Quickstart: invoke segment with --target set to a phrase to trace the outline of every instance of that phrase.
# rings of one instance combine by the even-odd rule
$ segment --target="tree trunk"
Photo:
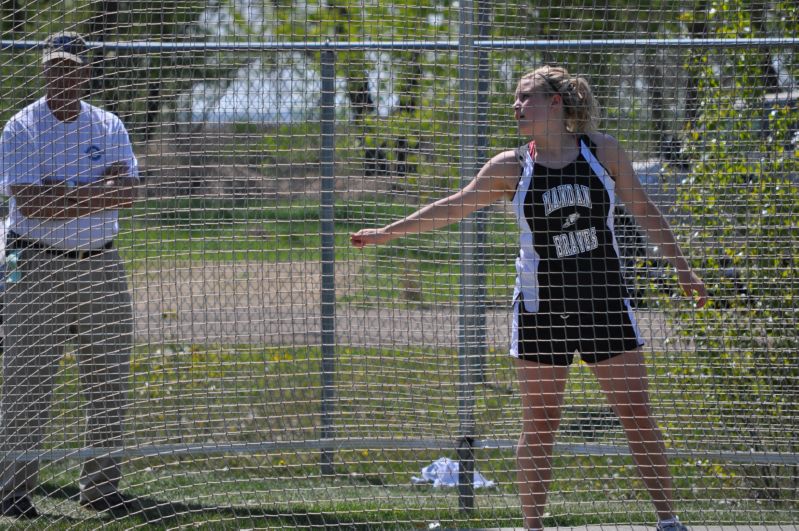
[[[24,28],[27,15],[25,8],[25,4],[20,5],[19,0],[3,0],[0,4],[0,28],[4,37],[9,33],[13,37],[20,33],[24,33]]]
[[[363,125],[366,116],[376,113],[377,109],[369,89],[367,72],[365,70],[365,61],[362,54],[351,53],[346,64],[346,86],[347,94],[356,123]],[[364,151],[364,175],[379,175],[388,173],[388,159],[385,151],[388,146],[384,143],[378,143],[376,138],[373,146],[366,146],[365,131],[358,140]],[[336,4],[335,0],[328,0],[328,7],[338,15],[338,20],[349,20],[350,14],[345,6]],[[350,34],[346,26],[343,22],[339,22],[334,26],[335,37],[346,41]],[[355,56],[359,56],[359,60],[355,60]]]
[[[763,83],[767,91],[776,92],[780,90],[779,74],[775,68],[773,62],[773,58],[769,49],[765,47],[761,48],[760,58]],[[756,3],[750,8],[752,24],[755,30],[755,37],[768,37],[767,12],[767,6],[763,3]]]
[[[687,81],[686,92],[685,116],[686,124],[693,128],[698,117],[699,109],[699,97],[697,84],[697,80],[690,76]],[[703,38],[707,37],[707,25],[703,18],[702,20],[694,20],[689,26],[689,36],[693,38]],[[705,14],[708,9],[708,4],[707,0],[700,0],[693,12]],[[691,57],[694,51],[689,49],[688,54],[687,62],[691,62]]]
[[[119,27],[118,22],[119,6],[117,1],[109,0],[104,0],[99,3],[97,13],[90,19],[89,34],[89,39],[101,42],[109,40],[117,40],[119,36],[118,31]],[[93,57],[92,92],[99,93],[104,107],[111,112],[118,113],[119,96],[108,96],[114,92],[112,80],[108,79],[106,51],[102,49]]]

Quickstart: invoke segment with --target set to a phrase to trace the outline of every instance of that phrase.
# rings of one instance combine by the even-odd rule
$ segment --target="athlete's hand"
[[[692,269],[678,270],[678,280],[681,287],[686,295],[694,299],[697,308],[701,308],[708,302],[708,293],[704,283],[696,274]]]
[[[386,243],[393,239],[392,235],[386,233],[384,228],[371,228],[369,229],[363,229],[355,233],[351,234],[350,239],[352,245],[358,248],[362,248],[367,245],[381,245]]]

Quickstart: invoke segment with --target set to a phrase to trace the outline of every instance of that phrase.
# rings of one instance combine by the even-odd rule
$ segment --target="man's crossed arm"
[[[71,187],[63,183],[53,184],[39,184],[31,185],[25,184],[11,185],[11,192],[16,198],[18,210],[27,218],[46,219],[73,219],[105,210],[124,208],[131,206],[137,195],[136,191],[137,179],[130,176],[128,164],[120,162],[111,164],[104,172],[102,179],[90,184]]]

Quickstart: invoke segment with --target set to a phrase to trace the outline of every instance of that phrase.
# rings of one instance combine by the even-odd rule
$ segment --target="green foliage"
[[[13,28],[3,20],[3,38],[22,40],[42,40],[52,32],[68,30],[81,32],[90,40],[154,40],[169,42],[196,40],[198,36],[189,30],[208,2],[199,0],[170,2],[168,8],[154,6],[152,1],[113,2],[41,0],[14,4],[25,24]],[[174,53],[168,52],[125,54],[95,51],[95,74],[102,74],[93,82],[92,101],[118,113],[126,123],[134,141],[146,138],[158,122],[175,121],[176,97],[200,77],[220,77],[220,68],[205,65],[204,53]],[[21,51],[15,50],[10,53],[4,51],[0,63],[0,91],[4,104],[0,108],[0,120],[4,123],[15,113],[40,95],[40,54],[39,50]],[[226,60],[222,72],[238,66],[235,61]],[[109,6],[118,6],[118,10],[109,13],[103,10]],[[159,104],[155,113],[152,108],[154,101]]]
[[[368,175],[393,174],[405,179],[400,185],[417,189],[424,184],[446,185],[447,178],[457,174],[457,165],[451,165],[457,146],[457,125],[452,119],[456,99],[447,85],[457,78],[456,72],[457,56],[451,52],[436,52],[432,60],[420,51],[375,52],[360,50],[349,50],[336,52],[337,75],[344,81],[350,108],[351,135],[347,145],[348,159],[362,161],[362,171]],[[311,9],[301,25],[292,14],[294,7],[279,8],[278,15],[283,23],[278,28],[279,37],[289,40],[311,40],[325,38],[341,41],[431,40],[454,38],[457,28],[457,10],[431,0],[424,0],[413,4],[391,5],[353,1],[322,3],[315,9]],[[374,100],[375,94],[396,93],[398,99],[387,115],[378,113],[379,102]],[[380,72],[390,68],[390,74],[370,78],[369,72]],[[436,154],[424,153],[423,146],[436,145]]]
[[[320,159],[321,137],[321,128],[319,122],[303,122],[294,124],[281,124],[268,133],[262,136],[257,151],[263,154],[265,158],[263,165],[265,171],[273,170],[293,165],[299,165],[311,163],[319,163]]]
[[[773,105],[767,103],[762,66],[768,63],[768,50],[738,49],[693,55],[686,69],[697,83],[702,113],[686,131],[685,149],[693,169],[680,188],[679,207],[691,220],[690,237],[705,258],[700,268],[712,296],[709,307],[691,314],[679,314],[675,323],[682,334],[693,340],[697,363],[685,365],[684,372],[702,382],[708,391],[707,414],[748,442],[742,450],[796,453],[799,448],[793,442],[789,448],[775,446],[774,441],[786,440],[775,435],[787,430],[796,433],[799,408],[799,355],[797,351],[796,304],[799,299],[798,260],[795,231],[799,223],[799,151],[795,135],[799,117],[796,99]],[[706,21],[715,36],[744,38],[752,36],[754,24],[742,1],[715,1]],[[758,494],[770,498],[794,499],[799,485],[796,474],[767,467],[744,475]]]

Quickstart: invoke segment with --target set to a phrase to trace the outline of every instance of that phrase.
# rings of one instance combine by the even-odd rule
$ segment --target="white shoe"
[[[657,525],[657,531],[689,531],[687,527],[678,521],[674,521],[664,524],[659,522]]]

